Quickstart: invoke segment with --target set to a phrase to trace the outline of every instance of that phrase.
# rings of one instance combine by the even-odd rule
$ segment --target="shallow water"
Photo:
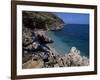
[[[53,47],[58,53],[63,54],[65,54],[69,52],[70,48],[74,46],[81,51],[81,55],[89,57],[89,25],[87,24],[67,24],[69,25],[64,25],[64,26],[61,30],[55,31],[48,31],[47,33],[49,37],[53,40],[54,40],[54,43],[52,44],[50,44],[52,48]]]

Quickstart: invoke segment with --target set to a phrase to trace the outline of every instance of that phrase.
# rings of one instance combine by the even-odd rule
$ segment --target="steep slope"
[[[23,16],[23,25],[29,28],[33,29],[37,28],[38,29],[53,30],[61,29],[62,28],[64,23],[63,20],[62,20],[58,17],[52,13],[46,12],[36,12],[28,11],[24,11],[22,12]]]

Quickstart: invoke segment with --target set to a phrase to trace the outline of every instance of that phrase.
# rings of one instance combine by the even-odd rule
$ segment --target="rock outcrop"
[[[65,54],[64,56],[56,55],[49,51],[47,52],[49,53],[43,53],[45,52],[35,54],[32,58],[32,59],[27,62],[23,64],[23,68],[35,68],[33,67],[38,68],[45,68],[60,67],[69,67],[74,66],[72,67],[77,66],[88,66],[89,65],[89,61],[87,57],[83,56],[80,55],[80,51],[77,49],[75,48],[77,47],[72,47],[69,52],[70,53]],[[52,49],[51,50],[52,52]]]
[[[69,53],[65,55],[66,63],[68,66],[88,66],[89,65],[89,61],[87,57],[83,56],[80,55],[80,51],[77,49],[75,48],[77,47],[72,47]]]
[[[41,68],[58,67],[66,67],[70,66],[68,67],[75,66],[87,66],[89,65],[89,61],[87,57],[83,56],[80,55],[80,51],[75,47],[72,47],[69,52],[70,53],[67,53],[63,56],[56,52],[53,48],[49,46],[50,43],[51,45],[54,41],[48,37],[45,33],[47,32],[45,31],[52,30],[57,30],[61,29],[63,24],[64,24],[62,20],[53,14],[52,13],[44,12],[37,12],[23,11],[23,17],[22,34],[22,54],[23,52],[22,57],[22,67],[23,69],[34,68]]]
[[[45,35],[45,31],[50,30],[57,30],[62,28],[64,26],[62,26],[64,23],[62,20],[52,13],[44,12],[37,12],[27,11],[23,11],[22,14],[22,23],[23,21],[22,28],[22,47],[23,45],[22,49],[23,47],[22,52],[23,50],[22,54],[23,52],[23,58],[22,62],[24,63],[31,59],[32,58],[32,54],[34,54],[44,52],[48,50],[50,48],[46,45],[54,42],[52,41],[54,40],[52,40]]]
[[[22,40],[23,51],[22,49],[23,53],[23,58],[22,62],[24,63],[29,60],[29,59],[33,57],[32,55],[35,54],[41,54],[39,53],[43,54],[40,52],[46,53],[51,49],[46,45],[49,44],[53,43],[53,40],[52,40],[45,35],[45,31],[43,30],[41,30],[37,31],[39,30],[34,30],[32,31],[31,29],[24,27],[23,26]]]

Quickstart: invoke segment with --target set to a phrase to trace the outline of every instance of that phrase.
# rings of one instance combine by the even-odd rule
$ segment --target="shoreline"
[[[62,55],[58,53],[58,50],[57,52],[52,48],[48,45],[51,44],[55,43],[56,42],[52,39],[50,39],[50,37],[46,35],[46,31],[55,31],[60,30],[64,27],[63,24],[64,26],[64,21],[60,18],[51,12],[41,12],[27,11],[23,11],[22,14],[23,18],[22,16],[22,25],[23,23],[22,28],[22,69],[40,68],[47,68],[60,67],[64,67],[81,66],[88,66],[89,64],[89,59],[87,57],[79,55],[81,54],[80,49],[79,51],[76,47],[72,46],[71,47],[65,55]],[[56,45],[57,46],[61,45],[60,44],[60,43]],[[64,47],[63,45],[60,49],[63,47]],[[63,53],[62,51],[61,53]]]
[[[73,46],[77,47],[81,52],[82,57],[83,56],[87,56],[89,59],[89,40],[87,34],[88,36],[87,30],[89,30],[85,27],[85,29],[84,26],[82,23],[82,25],[80,25],[76,24],[78,25],[70,24],[68,26],[64,26],[61,30],[57,32],[58,31],[53,31],[55,32],[51,31],[47,32],[47,35],[50,35],[48,36],[56,42],[56,43],[51,44],[49,45],[54,46],[57,51],[57,52],[61,53],[65,53]],[[73,27],[76,28],[77,28],[76,26],[82,27],[80,26],[83,26],[83,27],[84,28],[79,28],[77,32],[77,29],[75,29],[75,31],[74,32]],[[79,30],[82,31],[79,29],[82,29],[84,31],[81,32],[79,32]],[[84,29],[86,30],[85,32]],[[63,45],[60,45],[61,44]],[[59,50],[60,49],[62,50]]]
[[[24,63],[23,63],[22,67],[23,69],[36,68],[45,68],[60,67],[66,67],[81,66],[88,66],[89,64],[89,59],[87,57],[83,56],[81,56],[80,49],[79,51],[76,47],[72,47],[68,52],[70,52],[65,54],[66,55],[62,55],[57,52],[56,51],[56,50],[52,48],[49,44],[44,45],[46,46],[42,46],[43,50],[44,50],[43,52],[41,51],[34,52],[34,50],[31,57],[31,59]],[[50,38],[45,34],[45,31],[41,30],[39,32],[39,30],[36,32],[32,31],[37,35],[39,35],[45,38],[43,39],[48,41],[46,42],[50,42]],[[33,47],[39,46],[38,45],[36,42],[35,46],[32,44]],[[52,44],[51,42],[50,44]]]

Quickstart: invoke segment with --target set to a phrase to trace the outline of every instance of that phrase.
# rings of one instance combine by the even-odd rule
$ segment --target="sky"
[[[55,14],[60,18],[67,24],[89,24],[89,14],[79,13],[68,13],[56,12],[57,13],[53,13]]]

